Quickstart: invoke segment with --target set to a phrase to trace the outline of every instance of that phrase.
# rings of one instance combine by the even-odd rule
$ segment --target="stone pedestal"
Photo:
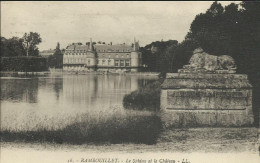
[[[165,80],[161,86],[161,118],[166,128],[172,126],[179,127],[188,126],[186,127],[209,126],[248,126],[253,123],[252,104],[252,87],[247,78],[247,75],[239,74],[225,74],[203,73],[200,72],[196,73],[168,73]]]

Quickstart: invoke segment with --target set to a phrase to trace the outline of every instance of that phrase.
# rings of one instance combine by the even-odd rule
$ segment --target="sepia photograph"
[[[260,1],[255,1],[0,1],[1,11],[0,96],[0,163],[7,163],[250,163],[260,163],[260,157],[260,113]]]

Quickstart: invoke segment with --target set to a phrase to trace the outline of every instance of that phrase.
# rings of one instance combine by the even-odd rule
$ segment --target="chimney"
[[[136,40],[134,36],[134,44],[133,51],[136,51]]]
[[[92,38],[90,38],[89,51],[93,51]]]

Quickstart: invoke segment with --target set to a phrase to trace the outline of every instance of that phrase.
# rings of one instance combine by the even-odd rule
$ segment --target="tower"
[[[137,72],[139,67],[140,67],[140,62],[139,62],[141,57],[141,53],[139,51],[139,46],[138,41],[137,43],[134,37],[134,42],[133,49],[130,55],[131,55],[131,71],[133,72]]]

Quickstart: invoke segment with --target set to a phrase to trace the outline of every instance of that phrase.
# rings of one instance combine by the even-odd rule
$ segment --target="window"
[[[110,65],[111,60],[108,60],[108,65]]]
[[[120,60],[120,66],[124,66],[124,60]]]
[[[102,60],[102,65],[105,65],[105,60]]]
[[[88,60],[88,65],[90,65],[90,60]]]
[[[118,54],[116,54],[116,58],[118,58]]]
[[[130,66],[130,61],[128,60],[125,61],[125,66],[128,67]]]
[[[115,66],[117,66],[118,68],[119,64],[119,60],[115,60]]]

